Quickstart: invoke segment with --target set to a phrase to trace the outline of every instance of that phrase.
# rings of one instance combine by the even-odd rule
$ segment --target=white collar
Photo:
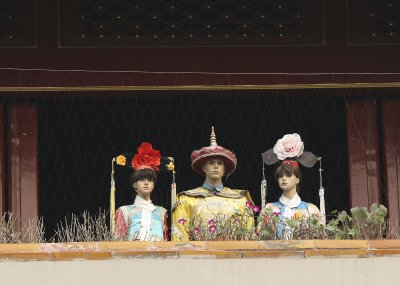
[[[281,197],[279,199],[280,202],[285,206],[289,208],[294,208],[300,205],[301,203],[301,199],[297,193],[296,193],[294,197],[291,199],[286,198],[282,193]]]
[[[141,197],[142,196],[137,195],[134,202],[134,206],[142,208],[147,210],[151,212],[155,210],[156,208],[153,203],[149,200],[147,201]]]

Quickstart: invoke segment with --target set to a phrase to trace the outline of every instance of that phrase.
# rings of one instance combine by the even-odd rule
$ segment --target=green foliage
[[[188,228],[190,236],[190,240],[253,240],[257,239],[257,236],[251,228],[249,228],[249,222],[254,219],[253,214],[249,212],[244,216],[238,213],[237,215],[227,217],[222,214],[220,214],[213,218],[207,221],[198,221],[194,224],[191,223],[186,226]]]
[[[375,225],[384,224],[386,215],[387,215],[387,209],[385,206],[378,204],[374,203],[371,207],[371,213],[369,214],[369,218],[368,218],[371,223]]]
[[[275,240],[280,238],[278,238],[278,234],[279,216],[276,214],[274,214],[272,209],[263,209],[257,219],[259,229],[255,230],[260,234],[260,238],[264,240]],[[262,227],[259,226],[262,225]]]
[[[355,207],[350,210],[352,216],[350,216],[344,211],[340,212],[336,217],[330,220],[326,226],[327,231],[331,233],[335,239],[381,239],[387,237],[387,224],[386,219],[387,211],[386,207],[377,203],[373,203],[370,208],[370,213],[366,207]]]
[[[255,232],[248,227],[250,220],[255,219],[250,211],[244,216],[239,214],[233,217],[227,218],[221,215],[208,222],[198,222],[198,225],[188,225],[191,240],[272,240],[281,239],[278,235],[278,228],[283,229],[282,237],[289,239],[371,239],[400,238],[400,230],[398,225],[390,225],[387,219],[387,208],[381,204],[373,203],[369,210],[364,207],[355,207],[350,210],[350,215],[345,211],[333,211],[327,217],[327,224],[321,224],[319,218],[315,215],[308,217],[303,216],[296,219],[289,219],[281,220],[280,216],[271,209],[263,209],[256,219],[257,228]],[[100,210],[97,216],[92,216],[86,211],[80,216],[72,215],[71,219],[57,225],[56,234],[51,241],[58,242],[81,241],[102,241],[125,240],[129,239],[117,237],[109,230],[107,212]],[[34,243],[44,242],[44,229],[42,219],[31,221],[19,231],[15,231],[13,226],[17,223],[11,213],[6,213],[0,219],[0,243],[19,243],[23,242]]]
[[[357,207],[351,209],[352,219],[352,224],[349,230],[349,234],[352,238],[357,239],[379,239],[384,238],[387,231],[387,225],[386,221],[387,209],[386,207],[377,203],[371,204],[370,212],[364,207]]]
[[[284,233],[281,237],[285,238],[296,239],[372,239],[395,238],[399,236],[399,232],[398,228],[392,227],[389,229],[386,217],[387,213],[386,207],[377,203],[373,203],[370,208],[370,212],[366,207],[357,207],[350,209],[351,216],[345,211],[334,211],[329,214],[326,225],[320,224],[318,217],[314,214],[310,218],[290,219],[283,219],[281,222],[277,216],[273,217],[272,210],[263,210],[258,218],[258,229],[261,239],[278,239],[277,234],[277,229],[279,224],[283,224]]]

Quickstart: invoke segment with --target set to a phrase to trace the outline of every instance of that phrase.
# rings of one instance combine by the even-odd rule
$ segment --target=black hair
[[[149,168],[143,168],[145,169],[140,169],[135,171],[130,177],[129,181],[131,186],[135,183],[140,180],[147,179],[153,182],[154,183],[156,183],[157,179],[157,176],[154,170]]]

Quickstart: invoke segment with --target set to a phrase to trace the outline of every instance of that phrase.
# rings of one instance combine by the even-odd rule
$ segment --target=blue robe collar
[[[211,185],[206,182],[203,182],[205,183],[201,186],[205,189],[209,191],[214,191],[221,192],[224,187],[222,183],[221,183],[216,186]]]

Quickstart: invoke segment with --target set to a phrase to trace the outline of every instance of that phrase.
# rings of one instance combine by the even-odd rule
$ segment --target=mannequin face
[[[283,191],[287,191],[296,190],[296,188],[300,181],[299,178],[298,178],[293,174],[290,176],[288,176],[284,174],[283,176],[278,178],[278,182],[279,186]]]
[[[203,172],[205,173],[206,177],[207,178],[215,180],[220,180],[223,176],[225,172],[225,168],[223,160],[217,157],[216,158],[212,158],[206,161],[204,165],[202,167]]]
[[[142,197],[147,200],[150,198],[150,195],[154,188],[154,182],[146,178],[139,180],[133,184],[133,186],[137,193]]]

